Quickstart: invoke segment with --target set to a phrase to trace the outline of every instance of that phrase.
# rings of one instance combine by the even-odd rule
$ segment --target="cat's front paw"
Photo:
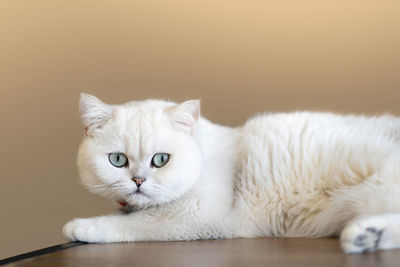
[[[367,217],[356,219],[349,223],[344,229],[341,234],[341,245],[343,249],[346,253],[361,253],[370,252],[374,251],[378,249],[381,241],[382,235],[385,230],[385,226],[384,221],[377,217],[371,216],[372,217]]]
[[[99,227],[95,219],[87,218],[89,219],[75,219],[67,223],[63,228],[63,233],[66,237],[72,241],[82,241],[92,243],[106,242],[104,239],[104,234]]]

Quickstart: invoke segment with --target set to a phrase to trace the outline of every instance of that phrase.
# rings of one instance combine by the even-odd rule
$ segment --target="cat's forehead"
[[[160,135],[160,133],[166,133],[170,128],[168,119],[164,111],[168,107],[174,105],[170,103],[162,101],[151,101],[135,102],[131,102],[124,105],[118,106],[114,109],[112,118],[114,131],[118,134],[121,143],[122,141],[125,147],[133,152],[140,149],[149,150],[155,145],[156,137]]]
[[[120,106],[116,106],[113,113],[113,118],[117,124],[121,127],[129,126],[127,130],[131,129],[133,125],[144,130],[154,128],[152,129],[156,128],[162,124],[163,119],[165,122],[165,109],[173,105],[173,103],[157,100],[147,100],[145,101],[133,101]]]

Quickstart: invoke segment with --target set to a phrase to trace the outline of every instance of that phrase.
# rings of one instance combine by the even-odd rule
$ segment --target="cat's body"
[[[180,105],[159,101],[133,102],[120,106],[107,106],[91,96],[84,95],[81,99],[81,115],[88,132],[80,148],[78,160],[82,178],[91,190],[116,200],[121,200],[136,208],[136,212],[73,220],[65,226],[64,232],[69,239],[93,242],[111,242],[157,240],[177,240],[269,236],[298,237],[322,237],[339,235],[342,231],[342,246],[348,253],[400,247],[400,185],[400,119],[392,116],[372,117],[335,115],[330,113],[315,113],[305,112],[261,115],[250,120],[243,126],[238,128],[222,127],[199,117],[199,103],[191,100]],[[126,166],[117,168],[109,163],[106,156],[116,151],[126,154],[129,162]],[[171,157],[164,167],[155,168],[149,164],[157,152],[166,152]],[[143,184],[138,186],[136,177],[143,177]],[[140,187],[143,193],[134,192]]]

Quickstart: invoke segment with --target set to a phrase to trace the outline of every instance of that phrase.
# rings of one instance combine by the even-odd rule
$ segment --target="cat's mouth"
[[[123,207],[127,207],[131,201],[135,201],[135,202],[140,200],[143,201],[143,198],[149,198],[149,196],[141,190],[139,188],[134,191],[128,194],[126,194],[126,200],[118,200],[117,203]]]
[[[139,188],[138,188],[132,192],[128,194],[129,198],[131,196],[144,196],[149,197],[146,193],[142,192],[144,191]]]

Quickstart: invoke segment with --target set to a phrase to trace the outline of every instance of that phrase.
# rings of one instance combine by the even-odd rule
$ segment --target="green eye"
[[[127,165],[128,161],[127,156],[125,154],[121,153],[110,153],[109,156],[109,160],[112,165],[119,168]]]
[[[166,153],[158,153],[154,155],[151,162],[151,165],[157,168],[164,167],[162,166],[166,165],[169,160],[170,155]]]

